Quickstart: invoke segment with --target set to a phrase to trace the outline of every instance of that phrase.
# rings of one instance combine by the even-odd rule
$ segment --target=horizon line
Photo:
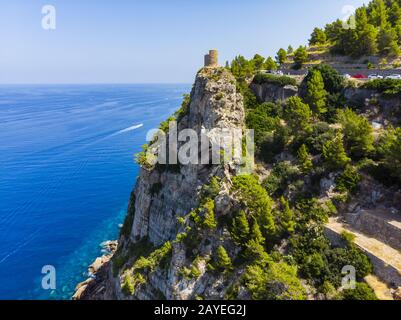
[[[98,82],[100,83],[95,82],[91,83],[92,82],[86,82],[82,83],[76,82],[59,82],[57,83],[0,83],[0,86],[24,85],[185,85],[192,84],[189,82]]]

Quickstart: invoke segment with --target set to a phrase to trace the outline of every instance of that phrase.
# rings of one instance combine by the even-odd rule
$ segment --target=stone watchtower
[[[206,67],[218,67],[218,51],[216,50],[210,50],[208,55],[207,53],[204,58],[205,58],[204,65]]]

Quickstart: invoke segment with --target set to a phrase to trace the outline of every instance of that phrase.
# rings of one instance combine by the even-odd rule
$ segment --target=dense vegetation
[[[255,137],[258,159],[271,167],[271,174],[261,183],[253,177],[241,177],[234,181],[234,188],[241,186],[244,205],[233,217],[231,231],[233,239],[244,248],[244,256],[250,263],[243,280],[254,298],[273,298],[269,289],[270,267],[282,264],[278,278],[284,277],[288,288],[294,281],[294,292],[288,293],[292,297],[306,297],[296,284],[295,277],[305,278],[311,286],[327,299],[375,299],[373,292],[363,281],[364,277],[373,271],[369,259],[348,238],[346,247],[333,247],[324,235],[323,228],[329,217],[337,212],[336,207],[357,191],[363,173],[371,173],[378,177],[391,169],[391,174],[396,180],[401,178],[401,130],[390,127],[384,131],[378,141],[374,139],[372,126],[358,110],[347,105],[341,93],[345,85],[343,77],[328,65],[318,65],[310,70],[301,86],[301,97],[291,97],[284,103],[259,103],[252,95],[241,76],[241,70],[237,74],[238,86],[245,97],[247,127],[255,129]],[[342,274],[337,271],[347,264],[357,268],[357,289],[339,292]],[[331,198],[320,198],[320,179],[334,174],[336,185],[336,195]],[[398,87],[398,82],[386,81],[372,82],[372,86],[383,92]],[[281,243],[285,238],[290,244],[286,254],[277,251],[275,245]],[[260,209],[265,207],[264,219],[260,221]],[[249,199],[262,199],[268,206]],[[257,75],[259,83],[265,78]],[[262,265],[255,263],[263,260]]]
[[[346,22],[339,19],[327,25],[323,28],[315,28],[312,33],[309,40],[309,48],[306,46],[301,46],[294,50],[293,46],[289,46],[287,50],[280,48],[274,57],[263,58],[260,54],[256,54],[252,59],[248,60],[242,56],[238,56],[226,67],[230,67],[233,73],[237,77],[250,77],[255,71],[262,70],[268,70],[272,71],[276,70],[286,63],[293,62],[293,68],[298,69],[302,68],[305,63],[311,62],[311,54],[314,52],[325,52],[328,50],[332,53],[356,58],[380,55],[384,64],[389,57],[391,59],[399,57],[401,53],[401,0],[373,0],[368,5],[364,5],[356,10],[356,11]],[[394,67],[400,67],[400,61],[393,62]],[[368,67],[372,65],[367,58]]]
[[[159,248],[150,248],[124,276],[123,290],[130,295],[158,265],[167,263],[175,243],[185,247],[187,260],[193,262],[179,270],[181,277],[187,280],[199,279],[205,267],[207,272],[232,284],[226,294],[226,299],[238,299],[239,287],[245,287],[251,299],[306,299],[308,294],[327,299],[372,300],[376,298],[372,290],[364,281],[364,277],[373,271],[369,259],[356,247],[351,236],[344,234],[344,246],[333,246],[324,234],[324,227],[331,216],[337,214],[337,208],[357,193],[364,175],[369,174],[378,179],[401,186],[401,129],[389,126],[374,135],[374,129],[360,109],[347,104],[343,91],[347,84],[342,75],[328,65],[318,64],[310,69],[301,84],[297,83],[294,78],[259,72],[263,70],[275,71],[292,56],[296,68],[301,68],[308,60],[308,49],[302,46],[295,50],[291,46],[286,50],[280,48],[275,57],[265,58],[257,54],[250,60],[238,55],[227,67],[237,79],[237,88],[244,97],[247,127],[255,130],[256,158],[268,172],[263,178],[256,175],[235,176],[230,183],[230,195],[237,203],[228,216],[216,217],[216,200],[223,182],[213,176],[208,185],[203,186],[199,206],[186,216],[177,218],[182,228],[175,240]],[[401,41],[400,21],[401,17],[400,0],[374,0],[367,6],[357,10],[355,16],[355,28],[344,28],[341,20],[328,25],[324,30],[315,28],[309,44],[328,47],[334,52],[354,57],[377,54],[393,57],[398,55]],[[250,80],[258,84],[269,83],[277,86],[300,85],[300,95],[275,103],[259,102],[249,87]],[[391,97],[401,94],[400,80],[375,80],[365,83],[362,88],[372,89]],[[357,271],[356,290],[341,290],[342,267],[353,265]],[[323,178],[334,180],[335,188],[330,196],[323,192],[320,184]],[[173,118],[179,119],[188,111],[189,99],[187,95],[182,107]],[[201,244],[213,247],[212,255],[203,255],[198,249]],[[128,262],[117,256],[113,265],[120,266]],[[168,121],[159,126],[162,131],[168,130]],[[138,162],[144,161],[144,151],[138,157]],[[157,193],[160,186],[153,186],[151,192]],[[132,224],[132,218],[128,218],[125,225]]]
[[[325,26],[324,30],[315,28],[309,41],[311,45],[331,44],[333,52],[354,57],[366,56],[378,54],[383,56],[396,57],[400,55],[401,37],[401,0],[373,0],[366,7],[365,5],[357,9],[354,15],[346,22],[339,20]]]

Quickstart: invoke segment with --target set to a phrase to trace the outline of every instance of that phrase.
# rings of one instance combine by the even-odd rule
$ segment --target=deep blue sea
[[[70,299],[76,284],[87,278],[87,267],[101,252],[101,242],[116,238],[125,214],[130,194],[139,170],[133,159],[146,141],[146,133],[175,111],[181,103],[183,94],[190,90],[189,85],[52,85],[22,86],[0,86],[0,299]],[[41,288],[42,268],[45,264],[56,267],[56,290],[50,291]]]

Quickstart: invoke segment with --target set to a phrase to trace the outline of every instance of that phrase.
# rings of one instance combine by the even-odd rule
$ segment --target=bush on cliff
[[[339,299],[346,300],[361,300],[365,301],[374,300],[378,300],[373,290],[365,283],[359,283],[361,282],[357,283],[355,289],[351,289],[353,288],[343,290],[339,296]]]
[[[296,80],[293,78],[286,76],[281,76],[270,74],[262,73],[258,73],[254,78],[253,82],[257,84],[264,84],[266,83],[275,85],[280,86],[284,86],[289,85],[296,86],[297,84]]]
[[[333,94],[341,92],[345,85],[345,81],[343,76],[336,70],[330,66],[326,64],[321,64],[316,66],[312,67],[310,71],[305,78],[304,82],[309,82],[312,76],[314,71],[318,71],[321,75],[323,80],[325,90],[329,93]]]
[[[243,282],[254,300],[306,300],[306,292],[304,288],[297,277],[297,271],[295,267],[282,262],[277,263],[275,262],[270,262],[267,267],[262,267],[258,265],[252,265],[248,266],[243,277]]]
[[[312,115],[311,109],[308,104],[303,103],[301,98],[297,97],[292,97],[287,100],[286,105],[284,109],[284,118],[291,129],[293,134],[297,134],[310,131],[311,127],[310,127]]]
[[[376,79],[367,82],[361,87],[363,88],[376,90],[379,92],[384,94],[385,95],[392,96],[401,95],[401,80],[391,79]]]
[[[233,178],[233,185],[232,190],[235,196],[240,200],[242,204],[250,213],[252,218],[256,220],[262,228],[265,237],[269,237],[274,236],[276,229],[272,214],[272,208],[273,202],[265,190],[254,176],[248,175],[241,175]]]
[[[381,157],[381,162],[385,169],[387,169],[393,177],[401,181],[401,128],[397,128],[395,129],[390,127],[383,135],[380,140],[378,148],[378,152]]]
[[[373,129],[368,120],[362,116],[357,115],[355,112],[348,108],[344,110],[338,110],[337,115],[337,122],[341,124],[343,128],[345,146],[350,155],[354,158],[360,158],[369,156],[374,150],[374,145]]]

